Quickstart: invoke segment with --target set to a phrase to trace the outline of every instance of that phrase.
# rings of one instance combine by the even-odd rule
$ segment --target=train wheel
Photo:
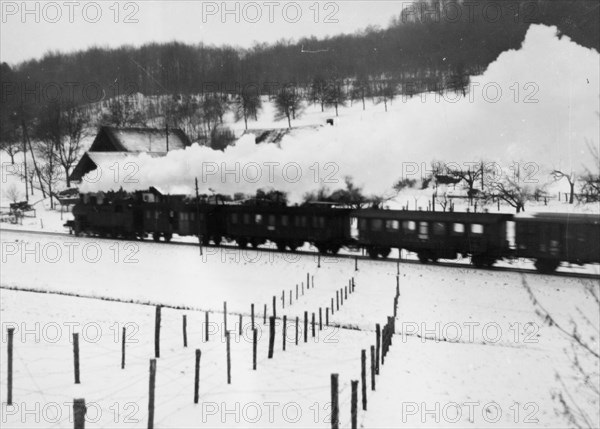
[[[155,242],[159,242],[160,240],[160,233],[156,232],[155,231],[152,235],[152,237]]]
[[[213,239],[214,245],[217,246],[221,244],[222,238],[219,236],[214,236]]]
[[[286,247],[286,243],[284,242],[276,242],[277,249],[280,251],[285,251]]]
[[[329,250],[332,255],[337,255],[341,247],[342,246],[334,244],[330,246]]]
[[[378,255],[378,253],[377,249],[373,247],[369,247],[368,249],[367,247],[367,252],[370,258],[373,259],[377,259]]]
[[[165,233],[164,236],[164,238],[166,242],[170,242],[172,238],[172,233]]]
[[[471,257],[471,263],[477,267],[478,268],[488,267],[495,262],[493,260],[488,257],[481,255],[474,255],[472,256]]]
[[[378,254],[383,258],[387,258],[391,252],[391,248],[380,248]]]
[[[236,240],[239,247],[242,248],[246,248],[248,244],[248,242],[247,240],[243,238],[240,238]]]
[[[427,263],[429,259],[428,254],[424,252],[418,252],[418,258],[421,263]]]
[[[547,259],[540,259],[536,260],[535,265],[536,269],[541,273],[548,274],[554,272],[558,267],[560,263],[559,261]]]

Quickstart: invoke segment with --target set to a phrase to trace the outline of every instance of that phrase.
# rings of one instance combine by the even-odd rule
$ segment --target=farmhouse
[[[124,128],[101,126],[88,152],[84,154],[70,175],[70,179],[75,182],[80,182],[87,173],[102,167],[109,168],[129,156],[144,153],[154,157],[163,157],[170,151],[183,149],[191,144],[189,139],[181,129],[132,128]]]

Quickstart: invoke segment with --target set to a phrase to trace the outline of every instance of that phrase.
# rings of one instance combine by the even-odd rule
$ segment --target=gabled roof
[[[82,157],[70,175],[70,179],[74,181],[79,181],[89,172],[100,168],[103,174],[113,174],[110,168],[114,169],[115,162],[121,162],[128,157],[131,157],[137,155],[135,153],[119,151],[120,152],[115,151],[111,152],[86,152]],[[150,152],[146,154],[152,157],[158,157],[166,155],[166,153]]]
[[[167,148],[167,129],[145,128],[121,128],[117,127],[103,126],[100,129],[95,139],[90,148],[90,152],[152,152],[165,153],[172,150],[183,149],[191,144],[189,139],[182,130],[168,128],[168,151]]]

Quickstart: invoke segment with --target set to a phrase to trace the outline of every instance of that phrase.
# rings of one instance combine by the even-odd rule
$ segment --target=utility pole
[[[199,191],[198,180],[199,179],[195,178],[195,182],[196,204],[196,217],[197,231],[199,242],[200,256],[202,256],[203,255],[202,244],[201,227],[200,222],[200,217],[199,196]]]
[[[169,152],[169,131],[168,122],[166,125],[166,151]],[[197,178],[196,181],[197,183]]]

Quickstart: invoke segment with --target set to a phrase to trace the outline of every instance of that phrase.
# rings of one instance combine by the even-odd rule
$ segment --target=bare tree
[[[585,166],[586,173],[581,178],[582,185],[581,190],[582,198],[587,202],[596,202],[600,201],[600,156],[598,146],[593,146],[590,142],[586,142],[592,159],[593,165],[593,170]]]
[[[522,284],[534,308],[536,314],[546,326],[556,328],[569,341],[570,351],[564,350],[570,359],[575,378],[583,388],[581,392],[577,392],[576,398],[572,395],[559,372],[555,373],[556,379],[561,386],[552,393],[552,397],[557,403],[560,411],[573,427],[584,428],[593,428],[598,427],[598,415],[594,418],[580,405],[582,401],[582,395],[588,396],[591,403],[597,405],[600,401],[600,389],[598,382],[600,375],[599,365],[600,357],[597,347],[598,326],[578,306],[573,314],[578,316],[578,321],[571,315],[569,320],[570,328],[551,314],[540,301],[531,287],[523,276]],[[594,284],[590,284],[585,287],[586,301],[592,302],[593,310],[597,315],[600,311],[600,299],[597,289]]]
[[[573,204],[574,200],[574,192],[576,180],[575,176],[573,172],[567,174],[559,170],[553,170],[550,174],[556,182],[557,182],[563,179],[566,179],[569,185],[570,189],[569,204]]]
[[[518,180],[513,180],[507,177],[505,177],[498,180],[486,184],[487,192],[484,193],[486,202],[494,198],[498,198],[503,201],[504,201],[514,208],[515,208],[517,213],[524,211],[526,202],[531,200],[533,194],[529,187],[521,185]]]
[[[19,124],[16,120],[18,119],[16,113],[9,115],[7,109],[3,109],[2,115],[0,118],[0,150],[2,150],[8,154],[11,160],[13,166],[15,162],[14,157],[23,150],[22,139],[19,130]]]
[[[452,177],[460,181],[464,182],[467,189],[467,195],[469,199],[469,204],[473,204],[473,199],[478,191],[475,187],[478,180],[480,180],[483,174],[483,169],[478,165],[469,165],[469,168],[456,168],[454,169],[450,168],[448,173]]]
[[[52,148],[45,148],[43,152],[47,157],[45,158],[46,162],[57,163],[64,169],[67,187],[70,187],[70,177],[71,169],[78,159],[81,148],[81,143],[86,134],[89,123],[88,117],[78,108],[71,102],[53,103],[49,103],[41,114],[36,134],[38,138],[48,145],[52,145]],[[53,169],[52,165],[48,168]]]
[[[296,113],[301,109],[301,97],[295,87],[291,86],[286,86],[279,91],[275,98],[275,106],[277,110],[277,115],[281,118],[285,117],[288,121],[288,127],[291,128],[291,119],[296,117]]]
[[[20,200],[21,194],[17,187],[15,183],[11,183],[13,184],[8,185],[3,191],[4,196],[13,203],[17,203]]]
[[[258,113],[262,106],[260,95],[258,88],[253,86],[244,87],[244,88],[236,98],[235,102],[236,108],[236,117],[238,120],[242,118],[244,119],[245,129],[248,130],[248,118],[252,117],[256,118]]]

